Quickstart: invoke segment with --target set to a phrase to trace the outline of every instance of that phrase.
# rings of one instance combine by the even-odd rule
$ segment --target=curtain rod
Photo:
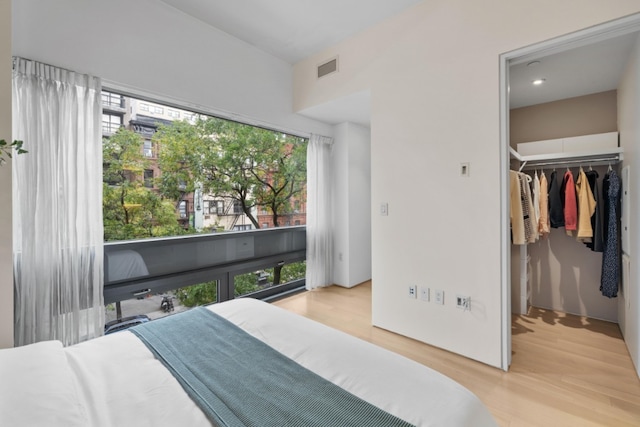
[[[18,61],[26,61],[31,63],[35,65],[40,65],[57,69],[71,73],[80,74],[84,74],[77,71],[72,70],[62,67],[31,59],[18,56],[12,56],[12,70],[16,70],[17,65]]]

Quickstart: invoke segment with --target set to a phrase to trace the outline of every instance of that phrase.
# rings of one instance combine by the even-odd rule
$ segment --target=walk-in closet
[[[621,195],[623,149],[619,147],[617,131],[606,133],[517,144],[518,150],[511,153],[518,168],[509,172],[518,185],[512,185],[513,222],[512,229],[512,313],[526,314],[531,306],[617,323],[617,297],[622,271],[621,240],[622,236]],[[586,102],[597,102],[606,97],[616,98],[614,92],[582,98]]]
[[[640,356],[638,306],[638,272],[634,260],[638,258],[638,226],[637,176],[639,166],[640,123],[640,23],[635,23],[593,36],[550,43],[540,50],[510,60],[508,74],[509,103],[508,124],[510,159],[510,260],[511,282],[510,291],[511,313],[518,314],[553,312],[555,321],[566,314],[582,316],[586,319],[597,319],[618,324],[637,370]],[[520,220],[514,225],[514,216]]]

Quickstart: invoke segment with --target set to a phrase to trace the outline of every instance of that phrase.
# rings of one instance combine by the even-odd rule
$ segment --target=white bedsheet
[[[125,331],[89,341],[65,349],[54,341],[20,348],[0,351],[0,425],[25,426],[39,425],[54,426],[211,426],[209,422],[173,377],[136,336]],[[371,403],[413,424],[421,426],[496,426],[485,406],[467,389],[439,373],[391,352],[263,302],[249,299],[239,299],[211,306],[211,310],[221,315],[298,363]]]

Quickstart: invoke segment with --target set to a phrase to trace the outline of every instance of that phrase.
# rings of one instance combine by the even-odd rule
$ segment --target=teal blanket
[[[190,396],[200,407],[214,424],[220,426],[254,426],[258,427],[311,426],[325,427],[348,426],[411,426],[404,421],[364,401],[303,367],[247,333],[227,320],[205,308],[196,308],[189,311],[140,325],[130,330],[140,338],[154,354],[172,373]]]

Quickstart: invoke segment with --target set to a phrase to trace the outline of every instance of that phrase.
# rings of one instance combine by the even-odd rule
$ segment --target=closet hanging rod
[[[557,167],[562,167],[571,165],[586,166],[590,166],[607,165],[617,163],[621,161],[621,156],[616,155],[616,156],[596,158],[590,158],[570,160],[564,159],[560,160],[539,162],[532,161],[530,162],[525,161],[519,170],[541,168],[550,166]]]

